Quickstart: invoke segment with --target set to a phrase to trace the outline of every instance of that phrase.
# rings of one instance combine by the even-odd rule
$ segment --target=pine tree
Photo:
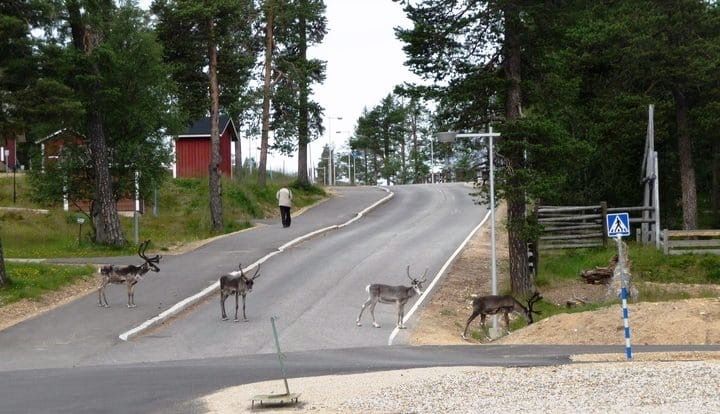
[[[238,99],[237,92],[249,78],[250,66],[232,63],[253,61],[254,57],[246,45],[254,41],[251,31],[256,14],[252,0],[219,0],[198,2],[190,0],[156,0],[151,8],[158,17],[157,30],[166,50],[166,59],[175,66],[174,79],[181,85],[180,104],[192,120],[209,113],[211,120],[211,159],[209,169],[210,204],[212,228],[216,233],[223,229],[223,220],[220,173],[220,141],[219,120],[221,101],[233,101]],[[230,94],[224,98],[221,94],[221,90]],[[208,69],[207,75],[203,72],[206,65]]]

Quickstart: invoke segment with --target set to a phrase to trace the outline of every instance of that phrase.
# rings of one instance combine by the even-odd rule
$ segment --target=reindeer
[[[528,324],[533,324],[533,314],[541,314],[533,309],[534,304],[541,300],[542,296],[536,291],[528,300],[528,306],[526,307],[517,300],[512,295],[493,295],[477,297],[473,300],[473,311],[466,324],[462,337],[465,340],[468,328],[471,322],[479,315],[481,316],[481,325],[484,330],[485,327],[485,320],[487,315],[504,314],[504,318],[507,330],[509,331],[509,313],[516,312],[524,316]]]
[[[360,321],[364,310],[369,305],[374,327],[380,328],[380,325],[376,322],[374,314],[374,308],[378,302],[387,304],[394,303],[397,305],[397,327],[400,329],[406,329],[403,323],[404,315],[404,306],[411,297],[422,294],[422,285],[427,282],[426,278],[427,268],[420,280],[410,277],[409,264],[406,270],[408,278],[411,280],[411,286],[392,286],[381,284],[371,284],[366,286],[369,297],[362,307],[359,315],[356,321],[357,326],[362,326]]]
[[[108,284],[126,284],[128,289],[128,308],[133,308],[137,306],[134,303],[134,287],[148,271],[158,272],[161,270],[156,266],[162,257],[158,255],[149,258],[144,254],[151,240],[147,240],[140,244],[138,250],[138,255],[146,261],[140,266],[131,265],[123,266],[113,266],[109,265],[101,267],[100,272],[102,276],[102,281],[98,291],[99,302],[97,306],[104,307],[109,307],[105,293],[105,289]]]
[[[231,294],[235,294],[235,317],[234,322],[238,322],[238,296],[242,296],[243,312],[243,321],[248,322],[245,311],[246,299],[246,294],[251,292],[255,279],[259,277],[259,266],[252,277],[248,278],[244,273],[241,264],[239,264],[239,271],[229,273],[222,276],[219,278],[221,301],[222,319],[224,321],[228,319],[226,313],[224,304],[226,299]]]

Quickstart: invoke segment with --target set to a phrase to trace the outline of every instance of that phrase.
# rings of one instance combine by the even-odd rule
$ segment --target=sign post
[[[628,360],[632,360],[632,351],[630,338],[629,315],[627,304],[628,292],[628,275],[626,269],[625,256],[623,252],[623,246],[622,237],[630,236],[629,215],[626,211],[625,213],[609,214],[606,217],[606,222],[607,232],[609,237],[614,237],[618,246],[618,263],[616,269],[616,273],[618,266],[621,279],[621,291],[622,313],[624,328],[625,346],[626,356]]]

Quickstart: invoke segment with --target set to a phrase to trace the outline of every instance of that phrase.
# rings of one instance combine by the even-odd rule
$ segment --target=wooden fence
[[[665,254],[675,255],[688,253],[697,254],[720,254],[720,230],[666,230],[661,233],[661,242]]]
[[[537,221],[544,227],[543,232],[539,239],[539,249],[545,250],[607,246],[606,217],[608,213],[626,212],[630,213],[630,224],[647,223],[655,224],[655,218],[643,218],[643,212],[649,212],[652,217],[655,207],[624,207],[608,208],[606,203],[602,201],[599,205],[583,206],[537,206],[536,211]]]

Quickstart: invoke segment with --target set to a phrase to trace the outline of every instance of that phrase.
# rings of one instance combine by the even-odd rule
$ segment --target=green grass
[[[24,299],[29,299],[33,300],[39,298],[44,292],[57,290],[62,287],[73,283],[79,279],[84,279],[92,276],[96,269],[90,266],[57,266],[41,264],[28,264],[6,263],[6,270],[10,280],[8,285],[0,288],[0,306],[6,305]]]
[[[3,242],[5,257],[22,258],[37,258],[106,256],[134,254],[136,247],[130,244],[120,248],[114,248],[92,244],[90,237],[90,227],[87,223],[82,226],[82,236],[78,242],[79,226],[76,221],[77,212],[67,213],[62,211],[61,204],[46,206],[33,203],[24,178],[17,176],[19,200],[18,206],[49,209],[50,213],[46,215],[18,212],[0,211],[0,236]],[[158,192],[158,217],[152,216],[153,201],[150,197],[145,204],[146,210],[139,220],[139,239],[152,239],[151,250],[166,250],[173,246],[218,235],[211,228],[207,179],[167,179]],[[224,226],[222,233],[228,233],[250,227],[252,220],[278,216],[275,195],[281,186],[292,186],[294,178],[275,173],[264,189],[257,185],[255,175],[236,181],[227,179],[222,181]],[[325,197],[325,191],[315,187],[301,188],[293,186],[295,208],[302,208]],[[12,181],[5,178],[0,178],[0,207],[12,206],[12,200],[4,198],[9,188],[12,192]],[[121,216],[121,223],[126,239],[133,240],[133,218]]]
[[[667,256],[653,247],[629,243],[629,256],[631,263],[630,271],[637,281],[665,283],[694,283],[699,284],[720,283],[720,256],[710,255],[689,255]],[[565,280],[577,279],[581,271],[598,266],[605,267],[616,253],[616,248],[606,249],[583,249],[569,250],[558,253],[546,253],[541,256],[537,283],[540,287]]]

